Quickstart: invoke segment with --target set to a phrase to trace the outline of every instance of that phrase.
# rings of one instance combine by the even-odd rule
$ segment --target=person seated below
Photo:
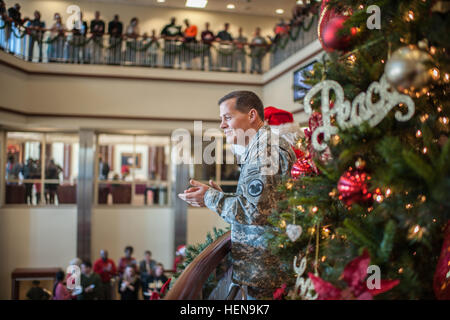
[[[145,284],[143,288],[144,299],[147,300],[151,299],[152,295],[157,294],[161,297],[161,289],[163,286],[168,280],[168,279],[164,274],[164,268],[162,264],[161,263],[157,263],[153,275],[150,276],[146,278]]]
[[[46,290],[40,287],[40,281],[36,280],[34,280],[33,279],[32,284],[33,285],[27,293],[27,298],[31,300],[47,300],[50,298],[50,294],[47,293]]]

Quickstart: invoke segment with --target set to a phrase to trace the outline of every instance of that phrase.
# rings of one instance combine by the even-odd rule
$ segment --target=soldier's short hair
[[[218,102],[219,105],[226,101],[230,99],[236,98],[236,109],[242,112],[248,112],[252,109],[256,110],[261,120],[264,120],[264,108],[263,104],[261,100],[254,92],[248,91],[234,91],[229,93],[220,99]]]

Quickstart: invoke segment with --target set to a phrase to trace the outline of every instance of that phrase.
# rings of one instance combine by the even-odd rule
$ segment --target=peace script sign
[[[317,93],[321,92],[321,110],[323,124],[315,129],[312,135],[312,144],[315,150],[320,151],[325,150],[327,146],[325,142],[329,141],[331,135],[338,134],[338,127],[331,125],[331,118],[335,116],[338,125],[342,129],[358,126],[367,121],[370,126],[373,127],[380,123],[389,112],[392,109],[396,106],[406,106],[406,110],[402,109],[403,113],[399,110],[395,114],[396,121],[407,121],[413,117],[415,110],[415,105],[413,100],[410,96],[400,93],[390,86],[384,73],[379,82],[375,81],[368,87],[367,92],[362,92],[356,96],[352,103],[345,99],[343,89],[338,82],[331,80],[326,80],[318,83],[308,92],[304,99],[304,109],[307,114],[312,115],[311,100]],[[334,105],[330,109],[330,92],[333,91],[335,95]],[[319,142],[318,138],[321,133],[324,138],[322,143]]]

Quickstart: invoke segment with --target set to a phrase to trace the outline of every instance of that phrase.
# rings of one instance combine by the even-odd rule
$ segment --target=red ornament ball
[[[308,159],[304,158],[300,159],[296,159],[298,160],[293,164],[291,171],[291,175],[294,180],[300,177],[313,174],[317,172],[316,171],[315,167]]]
[[[371,179],[369,175],[361,170],[354,170],[351,168],[341,176],[338,182],[337,188],[339,192],[339,199],[344,202],[348,206],[354,203],[359,203],[370,202],[372,199],[372,195],[368,189],[367,181]]]
[[[322,43],[324,50],[330,52],[336,50],[345,50],[349,48],[352,39],[350,35],[339,34],[341,29],[343,29],[343,25],[348,18],[348,16],[337,16],[330,19],[323,27],[321,33]]]
[[[436,297],[439,300],[450,300],[450,277],[448,276],[450,273],[450,220],[449,220],[444,230],[444,240],[434,276],[433,286]]]

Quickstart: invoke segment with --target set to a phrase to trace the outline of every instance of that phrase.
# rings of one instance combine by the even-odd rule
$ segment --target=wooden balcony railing
[[[231,250],[231,232],[229,231],[212,243],[204,250],[190,263],[177,280],[172,289],[168,291],[165,300],[195,300],[199,299],[203,286],[210,275]]]

